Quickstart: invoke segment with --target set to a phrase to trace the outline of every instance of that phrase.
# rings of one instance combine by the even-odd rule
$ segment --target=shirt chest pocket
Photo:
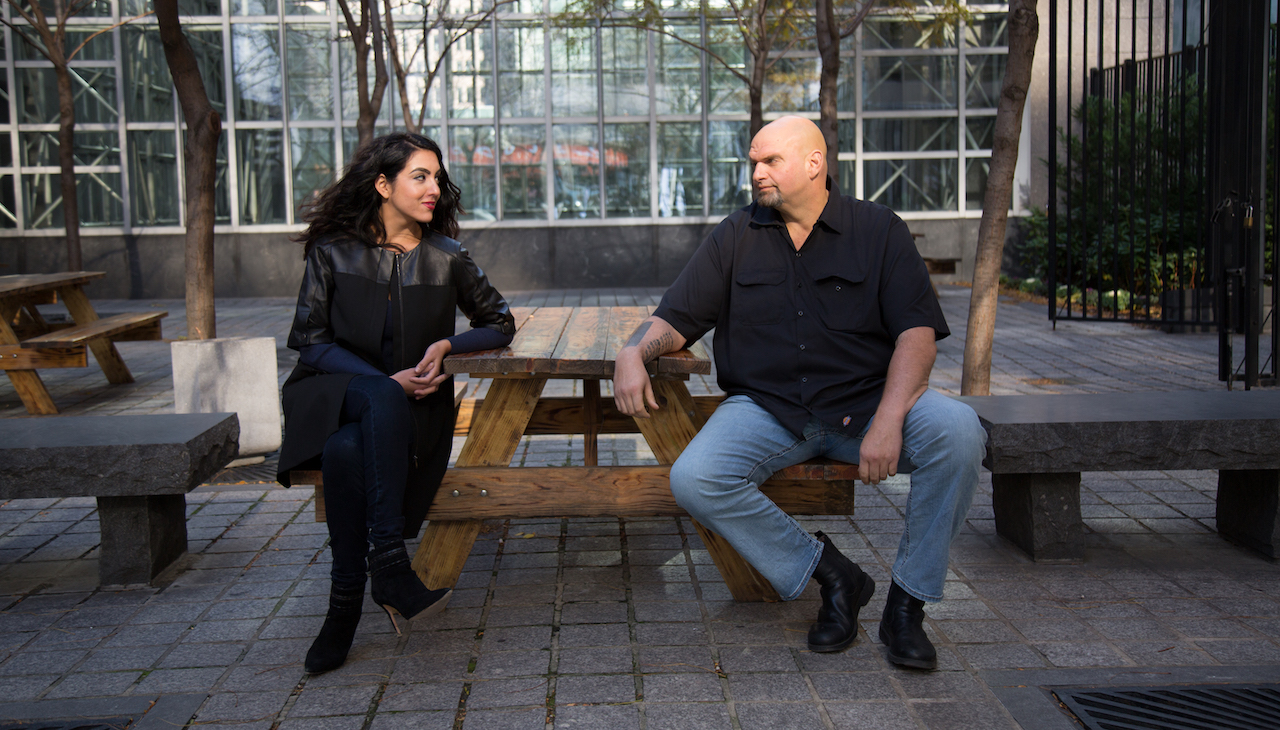
[[[785,291],[786,269],[757,269],[737,271],[735,275],[733,292],[732,315],[738,322],[748,325],[774,324],[780,322],[788,304]]]
[[[833,330],[848,332],[865,332],[878,329],[879,317],[878,303],[874,294],[860,276],[855,280],[841,276],[829,276],[818,281],[816,287],[818,300],[824,325]]]

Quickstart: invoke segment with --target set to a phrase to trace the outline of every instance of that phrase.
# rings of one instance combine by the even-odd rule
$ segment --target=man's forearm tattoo
[[[670,332],[666,332],[656,339],[649,342],[644,348],[642,352],[642,360],[647,362],[657,356],[669,351],[674,343],[674,339]]]
[[[653,322],[646,321],[641,324],[634,332],[624,347],[629,347],[638,346],[651,326]]]

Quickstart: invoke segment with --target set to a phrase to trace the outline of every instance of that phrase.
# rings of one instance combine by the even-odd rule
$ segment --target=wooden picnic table
[[[58,410],[38,373],[39,368],[87,367],[86,347],[91,350],[110,383],[117,384],[135,382],[114,344],[118,341],[161,338],[160,321],[168,312],[138,312],[99,317],[83,290],[84,285],[105,276],[104,272],[76,272],[0,276],[0,369],[5,371],[29,413],[37,415],[57,414]],[[35,305],[54,303],[60,298],[69,311],[73,323],[47,322]]]
[[[724,396],[691,396],[685,382],[691,375],[711,373],[711,361],[699,342],[649,363],[655,397],[664,406],[643,420],[620,415],[610,398],[600,397],[600,381],[612,378],[615,357],[637,326],[649,316],[655,307],[550,307],[513,309],[519,333],[508,348],[446,357],[445,372],[493,379],[485,398],[462,402],[457,431],[467,435],[455,467],[449,470],[428,515],[428,524],[413,564],[430,588],[455,585],[485,518],[684,516],[670,492],[668,470]],[[762,489],[790,514],[852,514],[855,466],[814,461],[782,471]],[[778,600],[771,586],[724,541],[695,521],[695,527],[737,600]],[[509,467],[524,434],[584,434],[584,467]],[[597,434],[637,432],[643,434],[659,466],[598,466]],[[548,379],[582,379],[584,395],[574,398],[542,398]]]

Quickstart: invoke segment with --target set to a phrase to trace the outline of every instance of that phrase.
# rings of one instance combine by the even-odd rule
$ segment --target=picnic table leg
[[[14,369],[5,371],[30,415],[57,415],[58,410],[37,371],[33,369]],[[21,342],[9,323],[15,313],[15,308],[6,307],[0,310],[0,345],[18,346]]]
[[[114,344],[109,338],[100,337],[91,340],[87,343],[108,380],[111,384],[124,384],[134,382],[134,378]],[[84,325],[98,320],[99,318],[80,286],[64,287],[60,292],[64,303],[77,325]]]
[[[508,466],[516,451],[546,382],[545,378],[495,378],[473,421],[463,448],[455,465],[460,467],[481,466]],[[429,589],[455,586],[481,528],[481,520],[429,520],[412,565]]]
[[[598,434],[602,417],[602,412],[600,398],[600,381],[596,379],[583,379],[584,455],[584,466],[598,466]]]
[[[656,380],[652,383],[655,396],[664,406],[651,414],[649,419],[634,419],[660,464],[671,465],[704,424],[683,381],[677,380]],[[769,582],[737,553],[726,540],[693,520],[694,526],[725,581],[735,600],[743,602],[777,602],[780,598]]]

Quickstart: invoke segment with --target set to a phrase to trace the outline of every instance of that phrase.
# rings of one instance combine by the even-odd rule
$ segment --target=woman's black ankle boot
[[[344,591],[331,586],[328,612],[320,632],[307,653],[304,664],[305,672],[313,674],[325,672],[341,666],[345,661],[353,641],[361,615],[365,587],[361,586],[359,591]]]
[[[368,554],[368,563],[372,584],[371,592],[373,600],[386,611],[397,634],[402,632],[394,616],[398,614],[409,620],[434,614],[445,608],[452,589],[428,590],[413,570],[403,542],[398,542],[373,547]]]

